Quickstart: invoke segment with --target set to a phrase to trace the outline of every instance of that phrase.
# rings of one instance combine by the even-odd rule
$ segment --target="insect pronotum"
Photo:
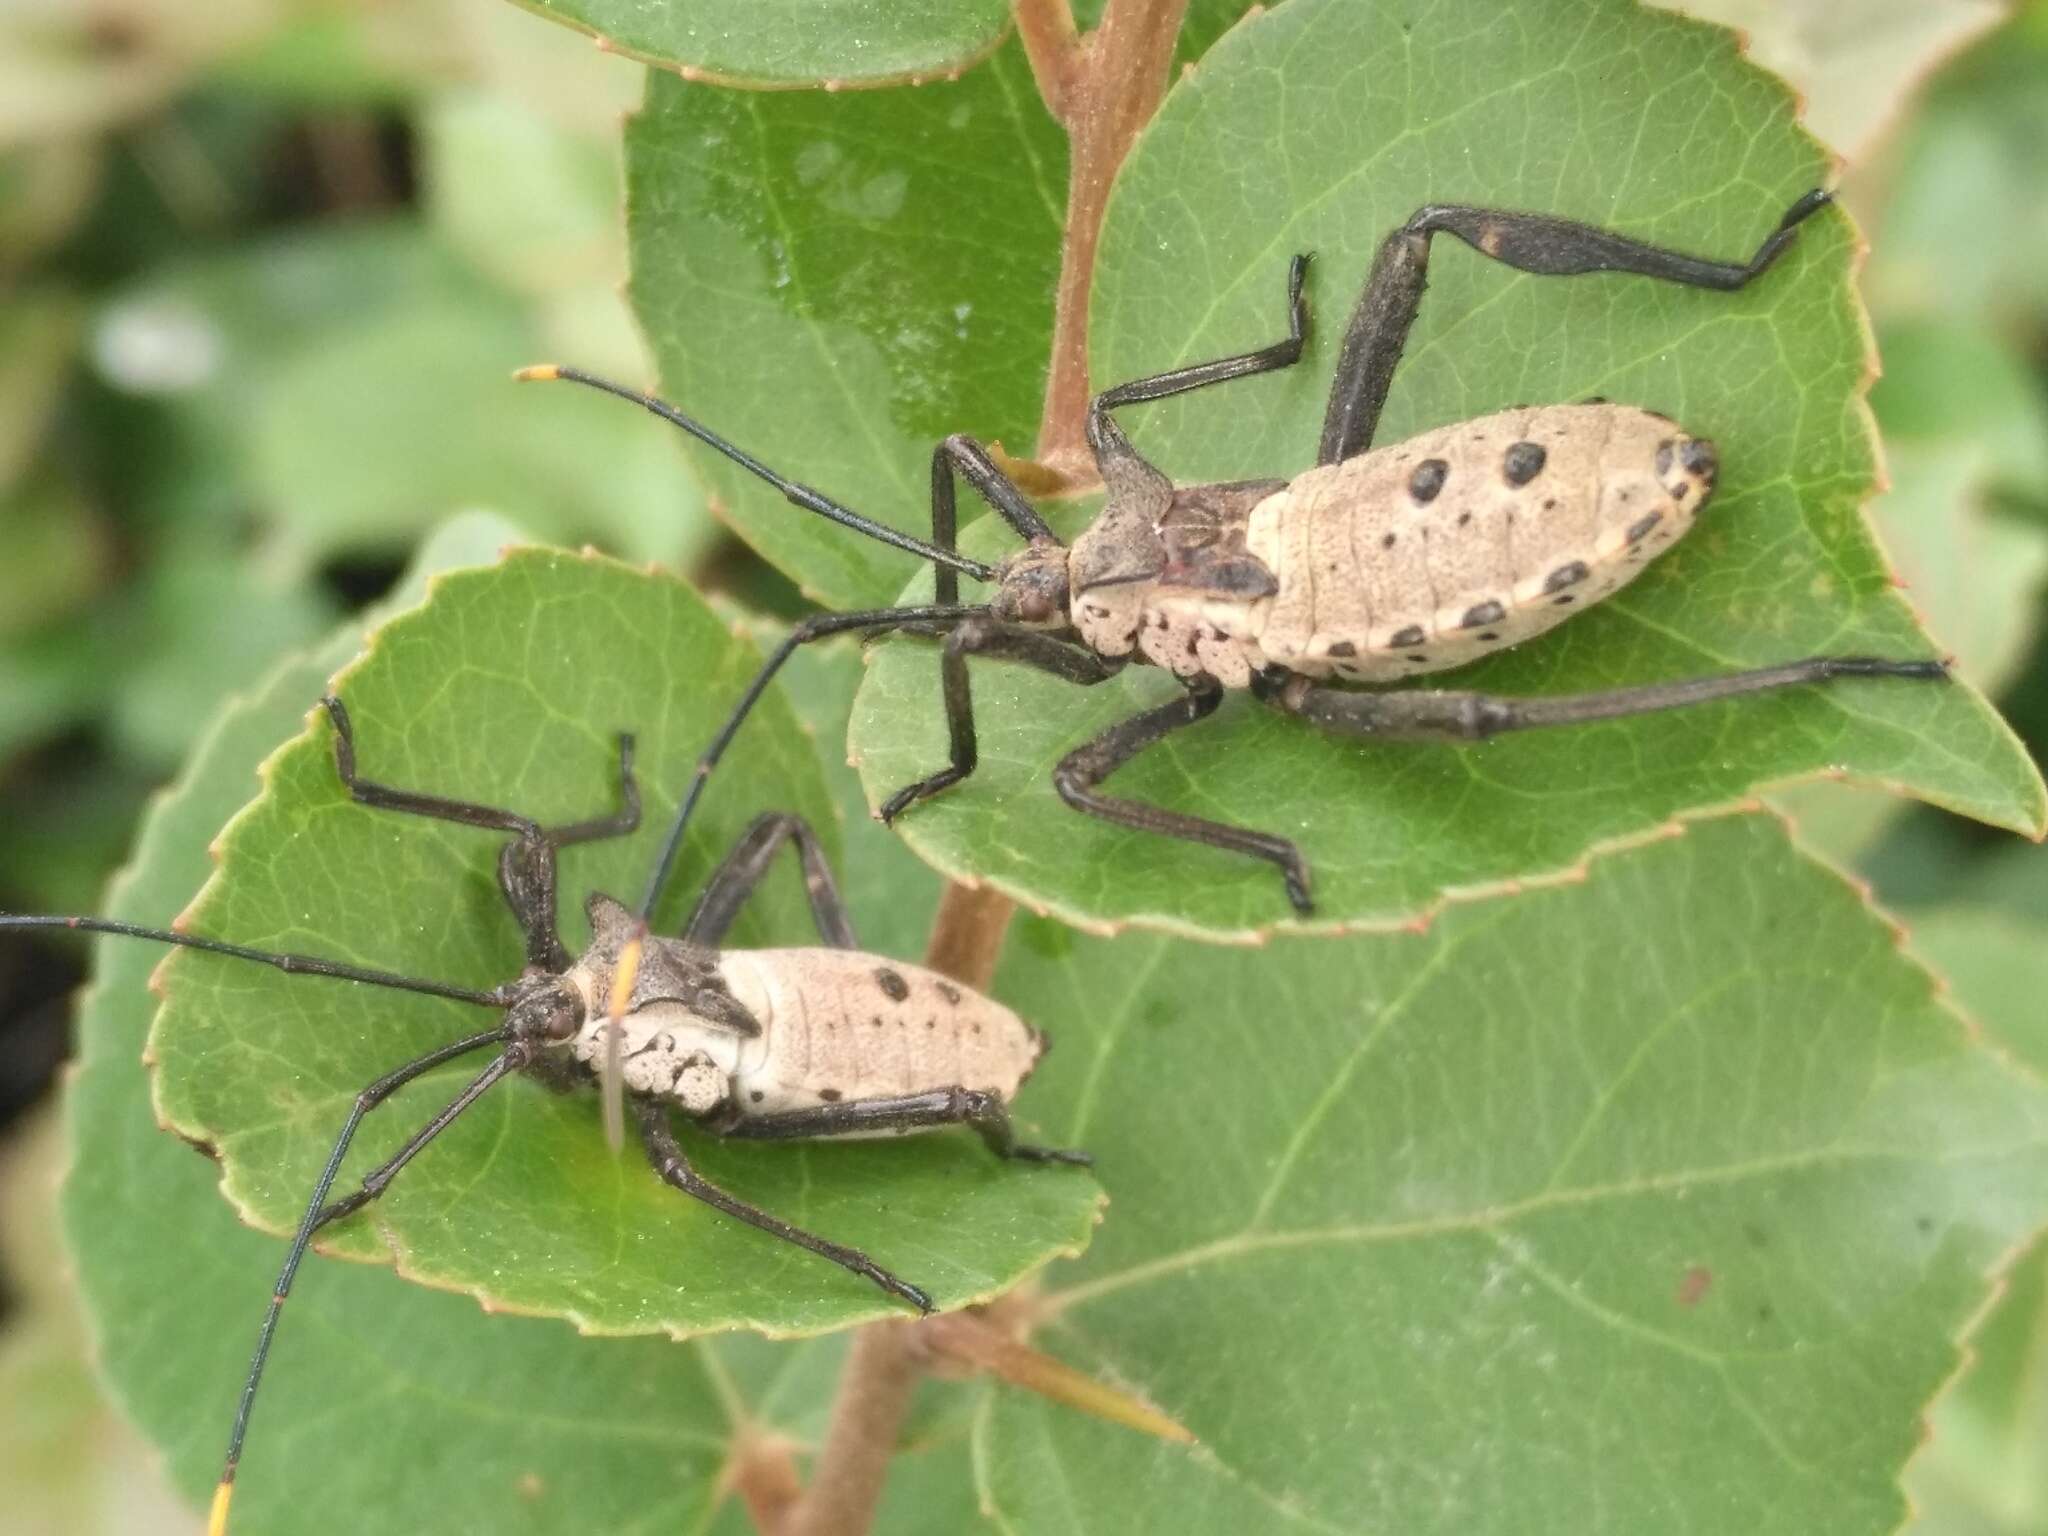
[[[1371,688],[1452,668],[1541,633],[1622,587],[1688,529],[1715,486],[1717,450],[1657,413],[1608,402],[1517,408],[1374,449],[1379,414],[1422,297],[1432,237],[1446,232],[1499,263],[1540,276],[1615,271],[1703,289],[1738,290],[1767,271],[1829,194],[1816,189],[1796,201],[1746,262],[1701,258],[1551,215],[1450,204],[1423,207],[1384,240],[1341,343],[1315,467],[1295,477],[1179,487],[1137,453],[1112,415],[1115,409],[1295,365],[1306,340],[1305,255],[1287,271],[1288,336],[1260,349],[1127,382],[1093,397],[1086,432],[1108,496],[1099,518],[1068,548],[972,437],[950,436],[932,454],[932,543],[887,528],[772,470],[664,401],[576,370],[551,366],[522,370],[521,378],[573,380],[635,402],[697,437],[807,510],[934,563],[933,604],[816,616],[798,625],[768,659],[700,760],[693,798],[771,678],[798,646],[844,631],[944,634],[941,670],[951,761],[882,802],[884,822],[971,775],[978,759],[966,658],[977,654],[1020,662],[1084,687],[1106,681],[1132,661],[1164,667],[1184,685],[1181,695],[1116,724],[1064,756],[1053,771],[1056,791],[1071,808],[1115,824],[1255,856],[1278,866],[1295,909],[1312,912],[1308,863],[1290,839],[1101,793],[1100,784],[1142,751],[1214,712],[1228,689],[1240,689],[1336,735],[1477,742],[1504,732],[1605,720],[1845,677],[1945,678],[1941,660],[1822,655],[1734,673],[1573,695],[1521,699],[1460,690]],[[955,550],[957,473],[1027,545],[994,567]],[[986,604],[959,602],[959,575],[996,585]]]
[[[919,966],[863,953],[821,846],[802,818],[781,812],[758,816],[709,879],[680,938],[649,936],[645,920],[602,893],[587,901],[593,941],[579,957],[568,954],[557,932],[557,851],[564,846],[632,833],[641,820],[631,735],[619,736],[619,808],[609,815],[551,829],[515,812],[376,783],[358,774],[350,718],[340,699],[326,698],[338,774],[353,800],[369,807],[510,833],[497,862],[498,884],[525,940],[526,964],[518,977],[488,991],[99,917],[0,914],[0,928],[62,928],[132,937],[316,976],[445,998],[500,1012],[501,1022],[444,1044],[376,1079],[357,1095],[305,1207],[273,1289],[235,1414],[208,1529],[223,1533],[250,1417],[282,1309],[315,1234],[375,1200],[416,1155],[499,1082],[524,1069],[571,1083],[599,1076],[612,1037],[635,1124],[656,1174],[682,1193],[858,1275],[922,1313],[933,1305],[926,1293],[858,1250],[812,1234],[729,1194],[694,1171],[669,1121],[675,1110],[718,1137],[788,1140],[902,1134],[964,1123],[1000,1158],[1085,1165],[1087,1154],[1019,1142],[1007,1106],[1045,1049],[1045,1038],[1002,1005]],[[362,1118],[410,1082],[446,1062],[489,1050],[490,1063],[349,1194],[329,1197]],[[819,947],[721,951],[720,941],[784,844],[798,855]]]

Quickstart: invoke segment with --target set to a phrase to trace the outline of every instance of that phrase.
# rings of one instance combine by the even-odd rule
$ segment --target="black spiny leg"
[[[770,812],[756,818],[709,880],[683,932],[683,939],[710,948],[718,948],[735,917],[764,875],[774,855],[785,842],[793,843],[801,862],[807,894],[818,933],[828,946],[858,950],[858,940],[845,904],[814,831],[803,818],[792,813]]]
[[[930,1296],[879,1266],[857,1249],[829,1242],[734,1197],[704,1179],[691,1167],[669,1124],[666,1110],[653,1101],[635,1100],[634,1109],[652,1165],[663,1180],[684,1193],[724,1213],[794,1245],[801,1247],[870,1280],[885,1292],[904,1300],[924,1314],[932,1311]]]
[[[906,628],[948,628],[961,621],[988,613],[985,606],[954,604],[868,610],[848,613],[815,615],[800,622],[766,658],[699,759],[664,840],[663,847],[645,889],[639,909],[642,919],[650,919],[683,844],[687,827],[710,775],[777,673],[802,646],[841,633],[879,634]]]
[[[1017,1141],[1004,1099],[995,1094],[956,1086],[913,1095],[849,1101],[768,1115],[737,1118],[716,1128],[720,1135],[735,1139],[810,1139],[885,1131],[907,1131],[959,1124],[971,1126],[996,1156],[1007,1159],[1092,1166],[1093,1158],[1081,1150],[1050,1148]]]
[[[1382,244],[1341,345],[1316,462],[1334,464],[1370,449],[1390,383],[1424,292],[1431,236],[1449,232],[1479,252],[1518,270],[1539,275],[1569,275],[1605,271],[1625,272],[1690,286],[1726,291],[1738,289],[1765,271],[1791,242],[1800,223],[1832,199],[1827,191],[1814,189],[1795,202],[1750,259],[1742,263],[1706,259],[1636,241],[1593,226],[1551,216],[1458,205],[1429,205],[1419,210]]]
[[[909,807],[970,776],[978,763],[978,750],[973,719],[971,686],[966,659],[968,655],[982,655],[1020,662],[1080,686],[1093,686],[1117,674],[1126,662],[1121,658],[1104,658],[1082,646],[1036,630],[1004,624],[982,615],[959,623],[949,628],[944,642],[941,676],[949,737],[949,766],[894,792],[876,813],[887,824]]]
[[[1002,472],[978,441],[957,433],[936,446],[931,461],[931,499],[933,542],[944,549],[957,545],[956,472],[1030,545],[1058,544],[1056,537],[1017,487]],[[878,813],[885,824],[906,807],[969,776],[977,763],[971,688],[965,656],[969,650],[986,650],[981,638],[993,632],[1011,630],[985,615],[951,628],[940,661],[942,692],[949,730],[950,766],[892,795]],[[949,568],[934,567],[934,593],[939,605],[958,604],[958,574]]]
[[[681,848],[684,832],[709,776],[778,671],[799,647],[836,634],[855,633],[874,635],[901,629],[948,630],[955,624],[989,616],[986,605],[961,605],[957,580],[962,571],[984,581],[995,576],[995,569],[957,555],[957,511],[954,475],[959,474],[1027,543],[1058,544],[1056,538],[1028,501],[975,439],[955,434],[935,447],[931,463],[933,542],[916,548],[945,557],[934,560],[935,604],[815,616],[800,623],[769,656],[699,760],[642,899],[641,915],[650,918]],[[970,712],[964,667],[953,659],[941,659],[951,722],[951,700],[958,697]],[[971,754],[971,713],[965,726]]]
[[[1104,480],[1114,495],[1119,481],[1142,469],[1147,475],[1157,475],[1138,455],[1108,412],[1120,406],[1161,399],[1210,385],[1293,366],[1303,354],[1308,314],[1302,290],[1310,256],[1298,253],[1290,263],[1287,280],[1289,332],[1285,339],[1254,351],[1166,371],[1111,387],[1093,398],[1087,420],[1087,435]]]
[[[1222,701],[1222,688],[1209,679],[1192,682],[1186,695],[1117,724],[1061,760],[1054,770],[1054,787],[1069,807],[1121,826],[1251,855],[1271,862],[1281,869],[1290,901],[1303,916],[1312,912],[1307,865],[1295,844],[1284,838],[1173,812],[1155,806],[1096,793],[1096,786],[1141,752],[1176,731],[1208,717]]]
[[[1277,687],[1260,689],[1261,696],[1331,733],[1397,740],[1480,741],[1508,731],[1592,722],[1663,711],[1736,696],[1853,677],[1888,677],[1930,681],[1947,679],[1946,663],[1930,660],[1902,661],[1868,657],[1818,657],[1736,673],[1600,692],[1533,698],[1508,698],[1467,691],[1429,690],[1375,693],[1318,686],[1301,677],[1291,677]]]
[[[640,806],[633,766],[633,738],[620,735],[621,809],[610,817],[584,821],[551,832],[527,816],[498,808],[401,789],[364,779],[357,772],[352,722],[340,699],[330,696],[322,700],[336,732],[334,749],[338,776],[354,801],[370,807],[512,833],[515,839],[501,851],[498,863],[499,885],[525,938],[528,963],[556,972],[568,969],[570,958],[560,942],[556,927],[556,848],[560,845],[629,833],[639,824]]]

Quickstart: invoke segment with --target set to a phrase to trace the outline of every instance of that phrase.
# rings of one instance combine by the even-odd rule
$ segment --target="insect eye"
[[[582,1010],[567,1001],[561,1001],[551,1011],[544,1027],[547,1038],[554,1041],[566,1041],[576,1034],[582,1022]]]
[[[1031,590],[1021,596],[1018,605],[1019,618],[1029,623],[1044,622],[1052,616],[1052,604],[1050,598],[1043,591]]]

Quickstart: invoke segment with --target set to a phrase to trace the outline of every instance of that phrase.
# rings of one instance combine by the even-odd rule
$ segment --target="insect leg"
[[[1005,1101],[995,1093],[955,1086],[918,1094],[848,1101],[770,1115],[740,1117],[718,1128],[718,1134],[735,1139],[813,1139],[890,1130],[906,1131],[965,1123],[976,1131],[994,1154],[1005,1159],[1092,1165],[1093,1158],[1085,1151],[1044,1147],[1017,1141]]]
[[[1590,693],[1532,698],[1510,698],[1465,691],[1432,690],[1375,693],[1316,686],[1299,676],[1261,694],[1283,709],[1333,733],[1401,740],[1479,741],[1508,731],[1590,722],[1658,712],[1731,697],[1852,677],[1892,677],[1917,680],[1944,680],[1948,675],[1946,663],[1932,660],[1898,660],[1851,656],[1818,657],[1736,673]]]
[[[1144,803],[1098,794],[1095,787],[1138,754],[1174,732],[1209,716],[1221,702],[1223,690],[1206,678],[1191,685],[1185,695],[1119,723],[1061,760],[1054,770],[1054,785],[1061,798],[1076,810],[1119,825],[1262,858],[1280,867],[1291,904],[1304,916],[1312,911],[1307,865],[1295,844],[1285,838],[1182,814]]]
[[[855,631],[871,634],[912,627],[949,629],[958,622],[988,615],[986,606],[959,604],[958,575],[962,569],[984,580],[994,575],[993,569],[970,562],[934,565],[934,605],[817,616],[798,625],[767,659],[700,760],[679,808],[642,901],[641,914],[649,919],[680,850],[683,833],[708,776],[778,670],[800,646],[831,635]],[[931,461],[932,550],[955,551],[958,519],[954,476],[957,472],[1027,542],[1058,542],[1050,529],[976,439],[956,434],[936,445]],[[971,702],[963,662],[945,655],[941,663],[951,727],[957,739],[964,729],[972,752]],[[964,715],[965,726],[952,725]]]
[[[988,614],[983,605],[929,605],[816,615],[799,623],[766,659],[707,748],[702,753],[665,838],[663,848],[645,890],[639,910],[643,918],[650,918],[680,851],[687,826],[709,776],[778,671],[801,646],[836,634],[852,632],[881,633],[906,627],[932,625],[948,627],[969,618]]]
[[[409,1082],[438,1065],[485,1046],[505,1042],[509,1033],[502,1027],[444,1045],[376,1080],[358,1094],[312,1193],[273,1290],[238,1405],[214,1502],[213,1531],[225,1530],[226,1513],[254,1402],[283,1306],[315,1232],[345,1212],[325,1202],[344,1157],[364,1116]],[[509,1070],[512,1051],[500,1055],[409,1147],[414,1150]]]
[[[980,442],[965,434],[952,434],[935,447],[931,463],[931,492],[934,544],[948,551],[957,549],[957,518],[954,479],[957,472],[1026,543],[1059,542],[1051,529],[1015,484],[1003,473]],[[958,602],[958,570],[940,564],[934,572],[936,600],[945,603]]]
[[[1287,279],[1289,330],[1286,339],[1256,350],[1143,377],[1104,390],[1092,399],[1087,420],[1087,435],[1106,482],[1115,483],[1114,471],[1119,464],[1143,463],[1108,412],[1123,405],[1157,400],[1210,385],[1293,366],[1303,354],[1308,314],[1302,288],[1310,256],[1298,253],[1290,262]]]
[[[1002,624],[984,616],[972,618],[950,627],[945,639],[941,675],[949,738],[949,765],[895,792],[879,809],[878,816],[886,825],[910,806],[970,776],[978,763],[978,749],[973,719],[971,686],[966,659],[972,653],[1020,662],[1080,686],[1092,686],[1117,674],[1125,664],[1123,658],[1105,658],[1086,648],[1029,628]]]
[[[357,771],[352,721],[340,698],[328,696],[321,700],[335,730],[334,752],[338,776],[354,801],[371,807],[513,833],[522,837],[539,838],[543,830],[531,818],[503,809],[396,788],[362,778]]]
[[[638,829],[641,817],[641,800],[634,769],[635,738],[629,733],[621,732],[618,737],[619,763],[619,809],[610,815],[543,830],[544,839],[556,848],[629,835]]]
[[[1388,389],[1424,292],[1431,236],[1440,232],[1451,234],[1483,254],[1518,270],[1539,275],[1571,275],[1604,271],[1626,272],[1685,285],[1725,291],[1738,289],[1765,271],[1794,239],[1797,226],[1832,198],[1817,188],[1796,201],[1747,262],[1717,261],[1643,243],[1590,225],[1551,216],[1450,204],[1423,206],[1382,244],[1341,343],[1316,462],[1334,464],[1370,449]]]
[[[688,941],[710,947],[719,946],[736,915],[764,875],[773,856],[786,841],[794,844],[802,865],[806,890],[819,936],[831,947],[856,950],[860,944],[824,852],[808,822],[793,813],[771,812],[759,816],[745,832],[717,871],[711,876],[682,935]]]
[[[690,1165],[668,1122],[667,1111],[655,1102],[640,1100],[634,1106],[651,1163],[661,1178],[678,1190],[726,1214],[824,1258],[871,1281],[884,1291],[905,1301],[925,1314],[933,1310],[929,1295],[882,1268],[857,1249],[836,1244],[805,1231],[731,1195],[704,1179]]]
[[[552,836],[531,818],[499,808],[396,788],[362,778],[357,771],[352,723],[344,704],[330,695],[321,700],[336,730],[334,749],[338,776],[354,801],[370,807],[512,833],[515,839],[501,850],[498,862],[498,884],[524,936],[528,964],[555,971],[565,970],[571,962],[556,932],[556,865]],[[631,738],[621,737],[622,814],[638,824],[638,794],[631,770]],[[569,833],[596,836],[620,818],[584,823],[566,829]]]

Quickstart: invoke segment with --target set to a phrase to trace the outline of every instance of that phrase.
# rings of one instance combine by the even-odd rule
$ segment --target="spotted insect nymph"
[[[581,955],[570,955],[557,934],[557,853],[563,846],[630,834],[641,820],[631,736],[619,737],[619,806],[612,814],[551,829],[513,811],[380,784],[358,774],[351,720],[340,699],[326,698],[339,778],[359,805],[509,833],[496,864],[499,887],[524,937],[525,964],[518,978],[484,991],[313,956],[256,949],[221,939],[93,917],[0,914],[0,928],[63,928],[137,938],[304,975],[450,999],[501,1013],[499,1022],[451,1041],[381,1076],[358,1093],[308,1200],[268,1303],[234,1419],[210,1530],[222,1533],[250,1416],[283,1306],[314,1235],[376,1200],[411,1160],[494,1086],[524,1070],[562,1087],[597,1078],[611,1059],[655,1175],[684,1194],[860,1276],[920,1313],[931,1309],[929,1295],[862,1252],[796,1227],[710,1183],[693,1168],[670,1121],[678,1113],[718,1137],[789,1140],[893,1135],[966,1124],[1001,1158],[1086,1164],[1087,1154],[1019,1142],[1007,1106],[1045,1049],[1045,1038],[1006,1007],[933,971],[862,952],[824,852],[807,822],[786,812],[758,816],[709,879],[679,938],[650,936],[644,916],[599,893],[586,903],[593,939]],[[459,1057],[491,1052],[484,1069],[347,1195],[329,1197],[363,1117],[417,1078]],[[818,947],[728,951],[721,941],[784,845],[799,857]]]
[[[1178,486],[1137,452],[1112,414],[1116,409],[1295,365],[1305,349],[1307,256],[1295,256],[1287,274],[1288,335],[1264,348],[1131,381],[1094,396],[1086,433],[1108,497],[1099,518],[1067,547],[977,441],[953,435],[932,454],[932,542],[913,539],[781,476],[669,404],[572,369],[543,366],[521,376],[573,380],[632,400],[684,429],[812,512],[930,560],[937,571],[933,604],[818,616],[799,624],[771,656],[701,760],[695,794],[777,669],[797,647],[836,632],[944,634],[941,670],[951,761],[881,803],[884,821],[971,775],[978,757],[966,658],[979,654],[1019,662],[1087,687],[1136,662],[1165,668],[1185,686],[1178,696],[1115,724],[1059,761],[1053,783],[1069,807],[1112,823],[1255,856],[1278,866],[1295,909],[1311,912],[1309,865],[1288,838],[1101,793],[1102,782],[1142,751],[1214,712],[1228,690],[1242,690],[1329,733],[1366,738],[1477,741],[1510,731],[1604,720],[1847,677],[1941,680],[1941,660],[1818,655],[1745,671],[1577,695],[1513,698],[1471,691],[1379,686],[1449,670],[1544,632],[1624,586],[1690,528],[1717,482],[1717,448],[1654,411],[1604,401],[1511,409],[1375,449],[1374,432],[1422,297],[1433,236],[1448,233],[1490,259],[1534,275],[1622,273],[1705,289],[1738,290],[1763,275],[1830,196],[1819,189],[1796,200],[1746,261],[1705,259],[1550,215],[1450,204],[1423,206],[1383,242],[1341,343],[1315,466],[1294,478]],[[956,473],[1024,540],[1026,548],[993,567],[956,551]],[[960,574],[995,585],[986,604],[959,602]]]

